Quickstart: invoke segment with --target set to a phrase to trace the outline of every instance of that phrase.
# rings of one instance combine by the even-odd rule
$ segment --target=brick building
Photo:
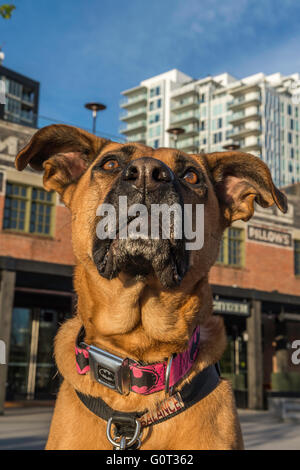
[[[0,412],[5,400],[42,399],[52,397],[58,386],[53,359],[53,339],[60,323],[72,313],[73,307],[72,273],[74,261],[71,244],[70,215],[55,194],[47,193],[43,190],[41,176],[29,170],[19,173],[14,168],[14,159],[19,149],[23,147],[36,129],[0,120],[0,339],[6,341],[8,366],[0,365]],[[299,393],[300,366],[291,364],[292,342],[300,336],[300,184],[285,189],[290,202],[288,214],[282,215],[275,206],[267,210],[257,207],[255,215],[248,223],[238,222],[225,233],[218,261],[211,271],[210,280],[213,287],[215,313],[224,315],[229,340],[227,349],[222,361],[222,372],[232,380],[239,405],[258,409],[263,406],[266,393]]]
[[[9,400],[40,398],[48,397],[57,387],[57,381],[53,380],[55,369],[53,362],[53,338],[57,330],[58,324],[71,314],[73,298],[72,275],[74,260],[71,244],[70,215],[68,209],[61,204],[57,195],[53,193],[48,193],[43,189],[41,175],[29,170],[18,172],[14,167],[14,160],[17,153],[27,142],[36,129],[0,120],[0,299],[0,339],[5,341],[8,366],[0,365],[0,412],[5,398]]]
[[[210,278],[215,299],[215,311],[224,315],[229,340],[227,350],[222,361],[222,372],[233,380],[238,405],[253,408],[261,408],[266,405],[267,395],[278,394],[300,395],[300,366],[291,363],[293,340],[300,340],[300,183],[284,189],[290,202],[288,213],[284,215],[274,206],[266,210],[256,206],[255,216],[248,222],[236,222],[225,234],[218,261],[211,271]]]

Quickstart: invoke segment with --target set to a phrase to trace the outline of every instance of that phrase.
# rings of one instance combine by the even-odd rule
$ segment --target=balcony
[[[120,126],[119,131],[119,132],[128,136],[131,135],[133,135],[146,130],[146,128],[147,124],[145,120],[140,120],[142,121],[135,121],[129,124],[124,124]]]
[[[190,97],[191,98],[187,98],[175,101],[174,99],[171,106],[171,108],[172,112],[176,113],[177,112],[181,112],[185,110],[192,109],[197,109],[199,106],[199,102],[198,98]]]
[[[127,142],[143,143],[144,145],[146,142],[146,134],[144,133],[141,133],[137,134],[129,135],[127,138]]]
[[[255,124],[257,125],[247,127],[243,125],[232,130],[231,137],[234,140],[239,140],[246,137],[253,135],[254,136],[260,135],[262,131],[262,126],[261,128],[260,124]]]
[[[192,111],[188,112],[176,115],[171,118],[171,125],[177,125],[181,124],[181,125],[185,124],[189,122],[198,122],[199,120],[198,114]]]
[[[241,146],[241,150],[246,152],[257,151],[261,151],[262,147],[260,140],[257,140],[257,142],[254,142],[250,144],[245,143],[242,145]]]
[[[188,124],[184,126],[183,127],[183,128],[185,132],[182,134],[178,136],[178,141],[180,141],[189,137],[197,136],[199,133],[200,132],[199,129],[198,122],[197,124],[191,123],[193,124]]]
[[[234,113],[229,121],[233,126],[237,126],[240,124],[245,123],[252,120],[259,120],[261,117],[261,112],[256,110],[250,110],[247,114],[245,110],[243,110],[238,112]]]
[[[198,95],[199,97],[198,91],[195,87],[194,81],[191,82],[191,83],[181,86],[178,88],[173,90],[171,95],[171,99],[175,98],[176,100],[184,98],[182,97],[195,96],[198,98]]]
[[[177,149],[179,149],[188,153],[189,152],[198,152],[199,144],[199,142],[193,139],[182,139],[182,140],[177,142]]]
[[[135,96],[129,97],[126,96],[122,98],[121,99],[119,103],[122,108],[128,108],[132,106],[136,106],[138,104],[142,104],[146,105],[147,101],[147,93],[143,93]]]
[[[131,111],[122,110],[119,117],[123,121],[130,121],[139,117],[140,118],[146,118],[147,112],[146,107],[141,107],[143,108],[134,109]]]
[[[232,112],[236,111],[241,110],[249,106],[256,106],[260,105],[261,101],[261,98],[260,93],[255,92],[253,93],[245,94],[237,97],[231,101],[228,105],[228,109],[234,111]]]

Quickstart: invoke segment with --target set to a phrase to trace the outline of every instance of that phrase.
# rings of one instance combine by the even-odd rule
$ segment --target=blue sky
[[[176,67],[194,78],[226,71],[238,77],[262,71],[266,73],[280,72],[287,74],[300,71],[300,0],[111,0],[10,0],[17,5],[11,20],[0,20],[0,41],[6,55],[4,65],[41,82],[40,107],[41,115],[87,128],[91,126],[91,115],[82,105],[88,101],[101,101],[107,104],[107,110],[100,115],[97,127],[98,132],[118,135],[120,91],[136,85],[142,80]],[[48,125],[49,121],[41,120],[39,124]]]

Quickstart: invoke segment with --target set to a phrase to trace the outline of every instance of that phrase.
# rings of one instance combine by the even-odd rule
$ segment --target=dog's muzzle
[[[175,205],[181,207],[183,215],[183,203],[178,183],[171,169],[162,162],[153,158],[145,157],[134,160],[127,165],[102,203],[111,205],[115,208],[117,228],[115,239],[100,239],[95,237],[93,248],[93,259],[100,275],[105,278],[110,279],[114,278],[122,271],[133,277],[138,276],[145,277],[153,273],[159,280],[163,287],[173,288],[180,284],[188,268],[188,253],[185,248],[185,242],[184,237],[178,238],[174,237],[175,225],[174,219],[170,219],[170,228],[169,237],[163,236],[163,229],[159,221],[159,237],[153,237],[151,230],[152,216],[152,208],[164,204],[166,208]],[[148,219],[148,236],[137,238],[124,238],[119,236],[120,226],[118,221],[123,220],[120,207],[120,196],[127,196],[127,206],[130,207],[137,204],[141,204],[147,209]],[[128,225],[135,217],[126,216]]]

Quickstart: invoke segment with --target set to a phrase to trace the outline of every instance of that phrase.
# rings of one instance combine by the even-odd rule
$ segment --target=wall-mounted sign
[[[276,245],[287,247],[292,247],[292,237],[290,233],[283,232],[271,229],[265,228],[260,227],[252,225],[248,225],[248,239],[253,240],[259,242],[263,242]]]
[[[250,308],[249,303],[245,302],[241,302],[221,299],[214,299],[213,304],[213,312],[216,314],[226,314],[244,316],[250,316]]]
[[[7,122],[3,126],[0,121],[0,151],[1,157],[6,156],[10,157],[15,158],[16,154],[26,145],[36,129],[29,128],[19,125],[20,130],[15,129],[14,124]],[[22,132],[22,127],[24,128],[24,132]]]

